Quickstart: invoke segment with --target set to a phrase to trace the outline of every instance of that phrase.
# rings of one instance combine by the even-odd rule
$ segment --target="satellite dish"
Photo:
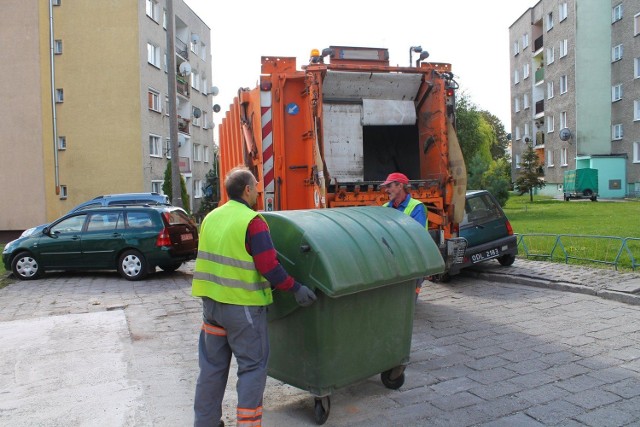
[[[564,128],[559,131],[559,136],[562,141],[567,141],[571,138],[572,134],[569,128]]]
[[[191,41],[194,43],[198,43],[199,41],[200,40],[198,35],[194,33],[191,36]]]
[[[219,92],[219,90],[217,86],[212,86],[210,89],[209,93],[213,96],[217,96]]]
[[[193,110],[193,115],[196,119],[197,118],[201,117],[202,112],[201,111],[199,108],[195,107]]]
[[[220,112],[221,108],[218,104],[214,104],[213,107],[213,111],[216,113]]]
[[[185,61],[180,64],[179,69],[180,74],[183,76],[189,75],[191,72],[191,67],[189,63]]]
[[[524,140],[525,144],[526,143],[532,142],[531,141],[529,137],[525,137]]]

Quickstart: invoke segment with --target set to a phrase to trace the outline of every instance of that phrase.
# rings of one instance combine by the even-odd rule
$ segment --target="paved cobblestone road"
[[[447,284],[428,283],[417,302],[410,364],[406,371],[406,383],[398,390],[385,389],[377,376],[339,390],[331,396],[332,409],[326,426],[527,426],[558,425],[615,426],[640,425],[640,306],[582,293],[569,292],[517,284],[518,273],[531,275],[532,263],[518,261],[509,271],[513,281],[504,276],[498,281],[482,279],[491,275],[466,274]],[[200,319],[200,302],[190,296],[190,276],[188,266],[173,274],[159,273],[142,282],[126,282],[113,273],[83,274],[48,274],[44,279],[32,282],[17,282],[0,290],[0,326],[8,330],[29,320],[110,312],[123,313],[127,324],[119,348],[128,380],[121,387],[130,391],[124,404],[130,413],[118,425],[184,426],[192,424],[192,401],[197,369],[197,338]],[[104,408],[96,407],[88,414],[59,413],[46,405],[49,395],[31,396],[40,403],[38,411],[31,411],[28,400],[16,397],[14,386],[22,378],[19,372],[27,367],[0,362],[0,425],[111,425],[99,416],[110,405],[121,404],[104,395]],[[269,379],[265,395],[264,426],[314,426],[313,399],[309,393]],[[565,265],[557,275],[572,275],[586,287],[594,273]],[[226,425],[234,425],[235,402],[232,377],[225,402]],[[595,274],[609,277],[611,281],[624,281],[639,277],[611,272]],[[554,281],[549,275],[556,267],[545,269],[539,263],[534,269],[547,272],[546,281]],[[72,394],[81,402],[82,392],[64,389],[59,392]],[[58,348],[46,348],[46,353],[65,352],[64,343]],[[85,337],[88,347],[97,336],[91,335]],[[73,368],[61,375],[73,377]]]

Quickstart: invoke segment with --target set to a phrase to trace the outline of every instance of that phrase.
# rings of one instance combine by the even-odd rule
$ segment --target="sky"
[[[341,0],[325,0],[316,3],[288,0],[247,1],[183,0],[211,29],[212,74],[209,85],[218,87],[219,93],[212,102],[221,106],[221,112],[213,115],[215,124],[219,125],[240,87],[255,87],[259,78],[262,56],[285,56],[297,58],[297,68],[308,63],[309,55],[312,48],[322,49],[331,45],[388,48],[391,65],[409,66],[409,50],[411,46],[420,46],[430,54],[428,61],[450,63],[461,90],[481,109],[487,110],[498,117],[509,133],[510,125],[510,57],[509,26],[529,8],[534,6],[538,0],[451,0],[435,2],[428,0],[394,0],[388,3]],[[418,55],[413,53],[414,64]]]

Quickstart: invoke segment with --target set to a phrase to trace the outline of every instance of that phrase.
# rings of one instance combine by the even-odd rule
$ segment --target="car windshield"
[[[191,220],[186,213],[180,210],[172,210],[165,213],[165,217],[170,225],[185,224],[191,224]]]

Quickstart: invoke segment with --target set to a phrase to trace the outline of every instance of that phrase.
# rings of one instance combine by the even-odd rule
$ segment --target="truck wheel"
[[[597,200],[597,196],[593,196],[589,199],[593,202],[596,202]]]
[[[583,191],[583,195],[586,197],[592,197],[593,195],[593,191],[590,189],[586,189]]]
[[[516,258],[515,255],[508,254],[502,256],[498,258],[498,262],[503,266],[510,266],[514,263]]]
[[[330,396],[326,396],[321,398],[317,397],[315,399],[315,403],[314,410],[315,420],[318,425],[322,425],[327,421],[330,411]]]
[[[381,373],[381,381],[387,388],[395,390],[399,388],[404,384],[405,378],[404,370],[405,368],[404,366],[401,366],[385,371]],[[399,376],[396,372],[401,369]],[[394,378],[391,377],[394,376]]]

